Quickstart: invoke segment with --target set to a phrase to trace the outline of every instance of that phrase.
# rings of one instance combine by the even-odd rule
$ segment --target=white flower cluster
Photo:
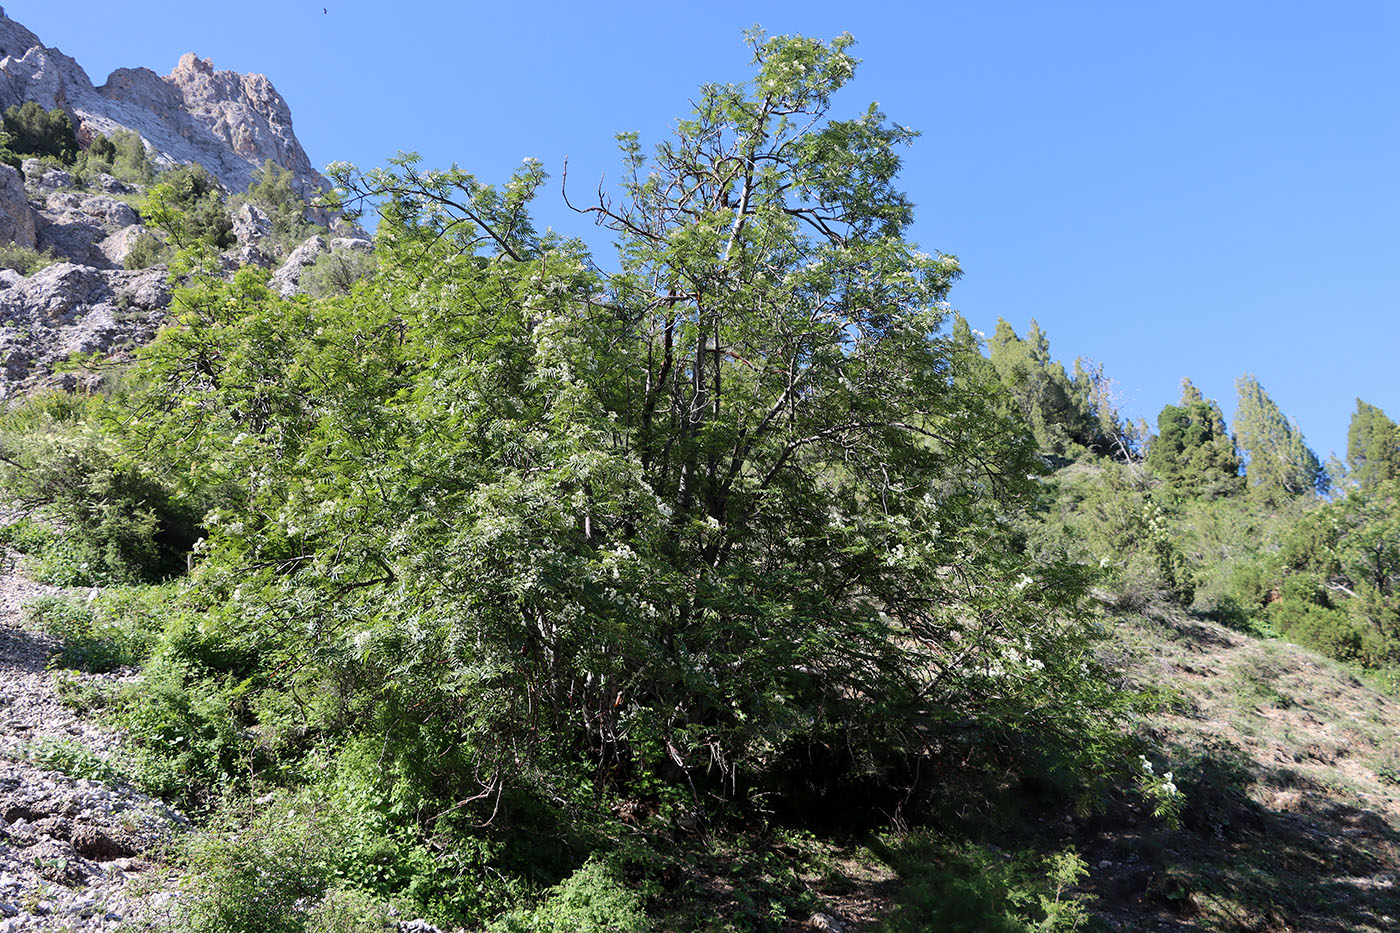
[[[1174,773],[1170,771],[1164,773],[1159,780],[1155,777],[1154,767],[1144,754],[1139,756],[1145,774],[1154,781],[1161,781],[1157,785],[1163,794],[1173,796],[1179,792],[1174,780]]]

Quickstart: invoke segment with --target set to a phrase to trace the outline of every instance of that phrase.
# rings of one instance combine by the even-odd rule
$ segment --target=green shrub
[[[320,802],[282,795],[261,813],[246,813],[247,820],[240,826],[225,825],[192,841],[188,851],[188,867],[183,879],[187,897],[180,904],[180,927],[188,933],[303,933],[316,914],[322,930],[353,931],[356,925],[324,925],[348,918],[335,901],[322,908],[324,895],[333,883],[337,858],[333,820]]]
[[[144,467],[121,461],[114,439],[104,434],[96,421],[103,403],[100,398],[51,393],[31,399],[19,408],[0,417],[0,451],[5,457],[0,483],[12,495],[54,520],[61,531],[32,561],[38,579],[63,586],[157,581],[185,570],[186,556],[198,536],[198,510],[192,502],[178,498],[170,486]]]
[[[645,893],[625,884],[619,869],[608,860],[595,857],[564,881],[549,891],[540,904],[531,910],[514,912],[498,920],[488,928],[493,933],[630,933],[647,933],[654,928],[645,914]]]
[[[50,252],[43,251],[11,243],[0,245],[0,268],[10,269],[23,275],[28,276],[58,261]]]
[[[1030,853],[1007,855],[973,844],[948,842],[924,831],[885,841],[879,852],[900,875],[901,886],[894,893],[895,906],[878,928],[885,933],[922,933],[935,930],[950,933],[1056,933],[1085,929],[1091,920],[1084,898],[1071,891],[1089,872],[1083,860],[1071,849],[1042,858]]]
[[[123,263],[124,268],[128,270],[140,270],[168,262],[172,252],[165,242],[155,235],[143,232],[137,238]]]
[[[314,298],[323,298],[349,294],[356,282],[372,274],[377,266],[372,254],[339,248],[320,255],[313,266],[305,272],[301,281],[304,292]]]
[[[206,810],[234,788],[247,781],[252,757],[252,737],[247,730],[241,692],[237,685],[199,671],[193,664],[160,652],[145,665],[139,682],[123,686],[112,699],[112,718],[132,739],[131,767],[137,782],[147,791],[191,810]]]
[[[251,183],[247,191],[233,200],[234,204],[241,202],[250,203],[264,212],[271,222],[271,231],[260,247],[274,257],[284,256],[310,236],[323,230],[306,219],[308,204],[293,186],[294,178],[292,172],[268,159],[261,167],[254,169]]]
[[[79,154],[73,166],[73,173],[82,183],[89,183],[102,174],[109,174],[121,181],[137,185],[146,185],[153,179],[154,169],[142,138],[133,131],[118,128],[110,137],[100,134],[93,139],[88,148]]]
[[[141,214],[161,230],[177,248],[185,248],[203,245],[218,249],[225,249],[235,244],[231,219],[218,182],[202,167],[195,163],[177,166],[162,173],[148,192]]]
[[[109,671],[119,667],[139,665],[148,657],[158,641],[162,612],[161,605],[170,595],[168,590],[160,588],[130,588],[111,590],[93,599],[84,600],[69,596],[47,595],[34,598],[23,608],[26,620],[59,639],[61,652],[56,659],[63,667],[94,672]]]
[[[45,737],[21,747],[21,755],[41,767],[80,779],[97,780],[108,784],[131,783],[132,775],[125,768],[94,752],[80,742],[70,739],[60,739]]]
[[[66,165],[71,165],[78,154],[78,144],[71,120],[61,108],[45,111],[36,101],[26,101],[20,105],[13,105],[5,110],[3,120],[6,148],[22,156],[49,156]]]
[[[398,930],[388,908],[383,902],[362,891],[330,888],[308,914],[305,927],[306,933],[374,933],[387,930]]]

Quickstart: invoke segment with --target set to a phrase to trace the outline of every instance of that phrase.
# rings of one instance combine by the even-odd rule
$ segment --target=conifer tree
[[[1015,400],[1022,416],[1033,432],[1038,446],[1043,452],[1055,456],[1072,456],[1078,447],[1106,451],[1109,446],[1098,429],[1099,419],[1090,398],[1089,386],[1080,384],[1066,374],[1063,364],[1051,358],[1048,339],[1034,318],[1025,340],[1020,338],[1009,323],[999,318],[995,333],[989,340],[990,358],[1002,382]]]
[[[1246,474],[1249,491],[1271,501],[1326,489],[1326,475],[1317,456],[1306,444],[1298,424],[1285,416],[1253,375],[1245,374],[1237,380],[1238,405],[1234,419],[1237,443],[1247,460]]]
[[[1349,426],[1347,457],[1350,468],[1350,476],[1363,488],[1371,488],[1380,483],[1400,478],[1400,427],[1379,408],[1357,398],[1357,408]]]
[[[1240,461],[1234,442],[1229,436],[1219,405],[1213,400],[1206,400],[1188,378],[1182,380],[1182,395],[1179,405],[1165,405],[1157,419],[1158,433],[1151,445],[1146,462],[1149,470],[1182,495],[1211,498],[1237,491],[1241,488]]]

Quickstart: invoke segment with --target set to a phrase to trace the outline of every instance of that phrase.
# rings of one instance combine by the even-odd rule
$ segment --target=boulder
[[[119,267],[124,267],[128,257],[143,235],[154,235],[145,227],[139,224],[134,224],[122,228],[108,236],[98,243],[97,247],[112,266]]]
[[[292,251],[282,265],[273,275],[268,286],[276,293],[284,297],[291,297],[300,293],[300,280],[307,269],[314,265],[319,257],[328,252],[330,248],[325,238],[318,235],[309,238]]]
[[[229,277],[243,266],[256,266],[262,268],[271,268],[273,263],[271,259],[260,249],[256,246],[250,245],[242,245],[231,250],[225,251],[220,257],[222,271]]]
[[[129,194],[135,191],[135,187],[124,182],[107,173],[100,173],[92,183],[97,188],[104,193],[113,194]]]
[[[373,252],[374,245],[372,241],[366,238],[356,237],[336,237],[329,241],[329,246],[332,251],[343,250],[368,254]]]
[[[239,243],[244,246],[256,246],[272,232],[273,224],[271,218],[259,208],[249,203],[243,203],[232,215],[233,232]]]
[[[110,352],[126,345],[149,341],[162,321],[171,296],[163,267],[137,271],[107,271],[72,263],[58,263],[26,278],[6,269],[0,271],[0,348],[0,396],[9,396],[16,391],[45,385],[54,364],[77,353]]]
[[[42,192],[46,190],[54,190],[73,186],[73,179],[71,173],[58,168],[38,158],[30,158],[22,161],[21,165],[25,182],[29,186]]]
[[[7,319],[22,317],[34,318],[50,325],[71,323],[79,309],[108,300],[112,294],[106,278],[102,272],[92,267],[65,262],[52,265],[40,270],[22,282],[0,292],[0,315]]]

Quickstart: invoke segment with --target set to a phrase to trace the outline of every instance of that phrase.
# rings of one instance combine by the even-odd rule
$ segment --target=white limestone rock
[[[115,265],[101,244],[112,234],[140,223],[139,215],[127,204],[110,196],[72,191],[56,191],[48,194],[38,214],[38,237],[40,246],[75,262],[100,268],[109,268]]]
[[[35,248],[37,244],[37,228],[35,216],[27,198],[23,179],[13,167],[0,163],[0,242],[9,242],[27,248]]]
[[[309,238],[291,252],[282,265],[273,275],[268,286],[276,293],[284,297],[291,297],[300,293],[300,281],[305,272],[314,265],[320,256],[329,252],[330,248],[325,238],[318,235]]]
[[[155,235],[147,228],[139,224],[134,224],[122,228],[111,234],[97,244],[98,248],[109,263],[115,267],[124,267],[128,257],[143,235]]]
[[[244,203],[238,207],[232,215],[233,233],[240,244],[244,246],[256,246],[272,232],[273,226],[271,218],[261,209],[250,203]]]
[[[62,107],[73,119],[80,141],[86,143],[96,136],[127,128],[141,135],[155,164],[201,163],[229,192],[244,191],[251,182],[253,170],[270,159],[292,172],[296,189],[306,197],[325,189],[326,181],[312,166],[293,131],[290,108],[264,75],[215,70],[211,62],[186,53],[171,73],[163,77],[146,68],[123,68],[113,72],[101,87],[95,87],[81,65],[57,49],[45,47],[35,34],[0,12],[0,109],[32,99],[47,109]]]
[[[5,368],[0,373],[0,398],[39,385],[57,363],[77,353],[111,352],[125,345],[149,342],[163,318],[171,297],[165,269],[158,267],[141,271],[103,270],[73,263],[56,263],[26,278],[9,270],[0,271],[0,360]]]

